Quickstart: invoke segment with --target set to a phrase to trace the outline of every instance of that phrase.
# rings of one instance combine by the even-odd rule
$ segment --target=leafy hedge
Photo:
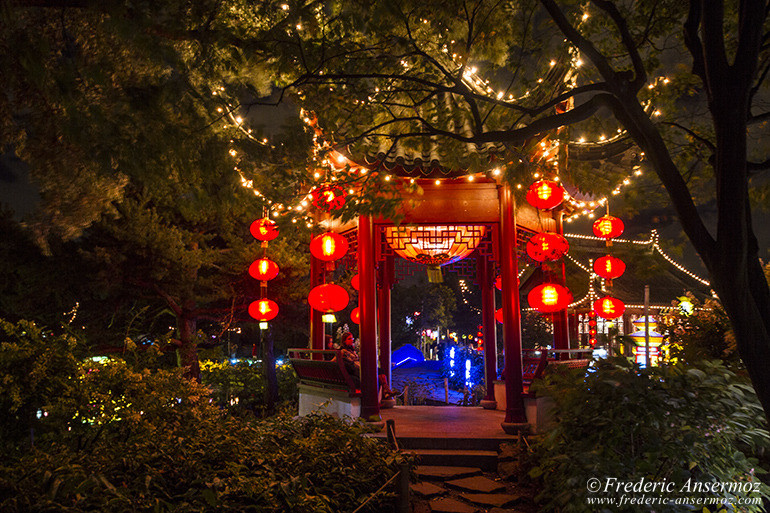
[[[555,426],[536,444],[530,476],[539,481],[541,492],[538,497],[544,511],[578,512],[597,511],[597,506],[587,504],[592,497],[620,497],[620,493],[588,493],[588,480],[595,477],[605,484],[607,478],[636,482],[640,480],[677,483],[676,491],[690,479],[694,482],[758,482],[757,474],[764,473],[754,456],[770,447],[770,439],[762,409],[751,386],[717,362],[703,361],[694,366],[679,365],[640,370],[621,359],[610,362],[600,360],[595,370],[587,374],[568,372],[550,374],[536,389],[538,394],[550,396],[554,403]],[[652,507],[656,512],[691,511],[686,505],[657,505]],[[627,507],[614,506],[611,511],[640,511],[640,505]],[[760,494],[751,497],[770,496],[770,488],[759,483]],[[725,492],[713,495],[731,503],[735,496]],[[760,506],[743,506],[745,511],[763,511]],[[675,499],[678,494],[670,493],[666,498]]]
[[[49,336],[24,343],[3,342],[2,359],[16,362],[22,372],[29,368],[53,373],[53,378],[36,377],[37,388],[33,387],[29,398],[18,384],[22,378],[6,366],[11,378],[2,389],[19,392],[3,406],[24,405],[26,410],[40,409],[42,413],[33,426],[40,434],[31,448],[28,437],[6,437],[0,453],[0,512],[52,511],[100,511],[107,512],[160,511],[349,512],[395,474],[403,457],[380,443],[362,436],[364,427],[319,414],[298,419],[286,413],[259,422],[251,416],[232,416],[217,405],[207,387],[184,378],[180,369],[136,370],[123,361],[77,365],[67,378],[44,364],[51,356],[45,351],[32,350],[40,340],[61,348]],[[382,511],[389,497],[373,500],[368,511]],[[24,340],[30,332],[22,329],[13,333]]]

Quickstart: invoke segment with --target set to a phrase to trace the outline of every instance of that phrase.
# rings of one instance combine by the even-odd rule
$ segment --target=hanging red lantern
[[[360,324],[360,312],[359,307],[355,307],[351,312],[350,317],[352,322],[356,324]]]
[[[496,321],[502,324],[503,322],[502,308],[498,308],[495,313],[495,317]]]
[[[341,209],[344,206],[347,193],[342,187],[334,185],[325,185],[311,192],[311,196],[314,206],[319,209],[328,212]]]
[[[611,239],[620,236],[624,230],[624,223],[618,218],[607,214],[596,220],[593,224],[593,233],[598,237],[606,239]]]
[[[611,280],[619,277],[624,273],[626,266],[624,262],[620,259],[610,255],[606,255],[598,259],[594,262],[594,270],[596,274],[603,278]]]
[[[253,262],[248,269],[248,273],[254,278],[260,281],[269,281],[276,277],[279,272],[279,268],[276,263],[266,257],[264,257]]]
[[[564,310],[572,300],[572,296],[568,289],[558,284],[546,283],[538,286],[531,290],[528,296],[529,306],[542,313],[550,313]]]
[[[253,222],[250,227],[250,233],[258,240],[265,242],[273,240],[278,236],[279,232],[274,221],[273,221],[268,218],[261,218],[263,219],[258,219]]]
[[[268,299],[261,299],[251,303],[248,308],[248,312],[251,317],[258,321],[264,322],[272,320],[278,314],[279,308],[277,304],[273,301]]]
[[[551,180],[540,180],[535,182],[530,186],[525,199],[534,207],[543,210],[550,210],[561,204],[564,199],[565,191],[559,183]]]
[[[316,310],[329,313],[342,310],[347,307],[349,300],[349,296],[346,290],[341,286],[334,284],[323,284],[315,287],[311,290],[308,296],[308,303]]]
[[[354,290],[358,291],[359,289],[359,274],[355,274],[351,279],[351,285]]]
[[[597,315],[605,319],[614,319],[621,316],[625,310],[625,304],[620,300],[610,296],[606,296],[595,301],[593,305],[593,308]]]
[[[557,260],[569,251],[569,244],[564,236],[551,232],[544,232],[533,235],[527,243],[526,250],[528,255],[534,260],[540,262]]]
[[[310,246],[311,254],[316,258],[323,261],[334,261],[344,256],[348,250],[348,243],[346,238],[339,234],[332,232],[327,232],[312,239]]]
[[[495,286],[498,290],[502,290],[502,282],[501,275],[498,275],[496,278],[495,282]]]

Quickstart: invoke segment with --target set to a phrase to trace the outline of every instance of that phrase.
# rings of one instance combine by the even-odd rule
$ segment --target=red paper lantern
[[[314,206],[327,212],[340,209],[344,206],[347,193],[342,187],[334,185],[327,185],[311,191],[311,195]]]
[[[352,322],[356,324],[360,324],[360,312],[359,307],[355,307],[351,312],[350,317]]]
[[[360,279],[359,278],[359,274],[355,274],[351,279],[351,285],[354,290],[358,291],[359,289],[359,283]]]
[[[606,296],[595,301],[593,305],[593,308],[597,315],[605,319],[614,319],[621,316],[625,310],[625,304],[620,300],[610,296]]]
[[[248,312],[250,316],[258,321],[262,321],[263,322],[272,320],[278,314],[279,308],[277,304],[273,301],[268,299],[260,299],[262,300],[255,301],[250,304],[248,308]]]
[[[342,310],[347,307],[349,300],[349,296],[346,290],[341,286],[334,284],[323,284],[315,287],[311,290],[308,296],[308,302],[313,308],[319,311],[329,313]]]
[[[502,282],[501,275],[498,275],[496,278],[495,282],[495,286],[498,290],[502,290]]]
[[[596,274],[605,279],[614,279],[619,277],[624,273],[626,266],[624,262],[620,259],[609,255],[607,255],[598,259],[594,262],[594,270]]]
[[[498,308],[495,313],[495,317],[496,321],[502,324],[503,322],[502,308]]]
[[[273,221],[268,218],[261,218],[263,219],[258,219],[253,222],[250,227],[250,231],[254,238],[261,241],[270,241],[278,237],[279,231],[274,221]]]
[[[556,284],[546,283],[538,286],[531,290],[528,296],[529,305],[533,308],[542,313],[550,313],[566,309],[572,300],[572,296],[568,289],[560,285]]]
[[[540,262],[557,260],[569,251],[569,244],[565,238],[557,233],[548,232],[544,232],[533,235],[527,243],[526,250],[528,255],[534,260]]]
[[[260,281],[268,281],[276,277],[279,272],[279,268],[276,263],[266,257],[257,260],[250,265],[248,272],[252,277]]]
[[[530,186],[525,199],[534,207],[543,210],[547,210],[552,209],[561,204],[564,199],[565,191],[559,183],[551,180],[540,180],[535,182]]]
[[[324,261],[334,261],[344,256],[348,250],[348,243],[346,238],[339,234],[332,232],[327,232],[314,238],[310,244],[310,250],[312,255],[318,259]]]
[[[596,236],[601,238],[610,239],[620,236],[624,230],[624,223],[619,218],[609,215],[605,215],[593,222],[593,231]]]

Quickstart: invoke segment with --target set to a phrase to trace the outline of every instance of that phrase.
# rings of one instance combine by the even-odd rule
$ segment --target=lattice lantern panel
[[[389,246],[400,256],[413,262],[434,266],[438,266],[456,262],[464,258],[474,251],[480,244],[486,232],[486,227],[481,225],[437,225],[435,226],[396,226],[386,227],[384,231],[384,237]]]

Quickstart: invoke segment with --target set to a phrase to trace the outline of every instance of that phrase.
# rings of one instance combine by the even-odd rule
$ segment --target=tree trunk
[[[200,369],[198,357],[196,336],[197,332],[197,318],[186,310],[177,318],[180,346],[179,350],[181,358],[181,364],[185,369],[185,376],[200,382]]]
[[[262,360],[265,378],[265,401],[267,413],[275,413],[275,406],[279,399],[278,392],[278,384],[274,351],[273,337],[269,329],[264,331],[264,337],[262,345]]]

